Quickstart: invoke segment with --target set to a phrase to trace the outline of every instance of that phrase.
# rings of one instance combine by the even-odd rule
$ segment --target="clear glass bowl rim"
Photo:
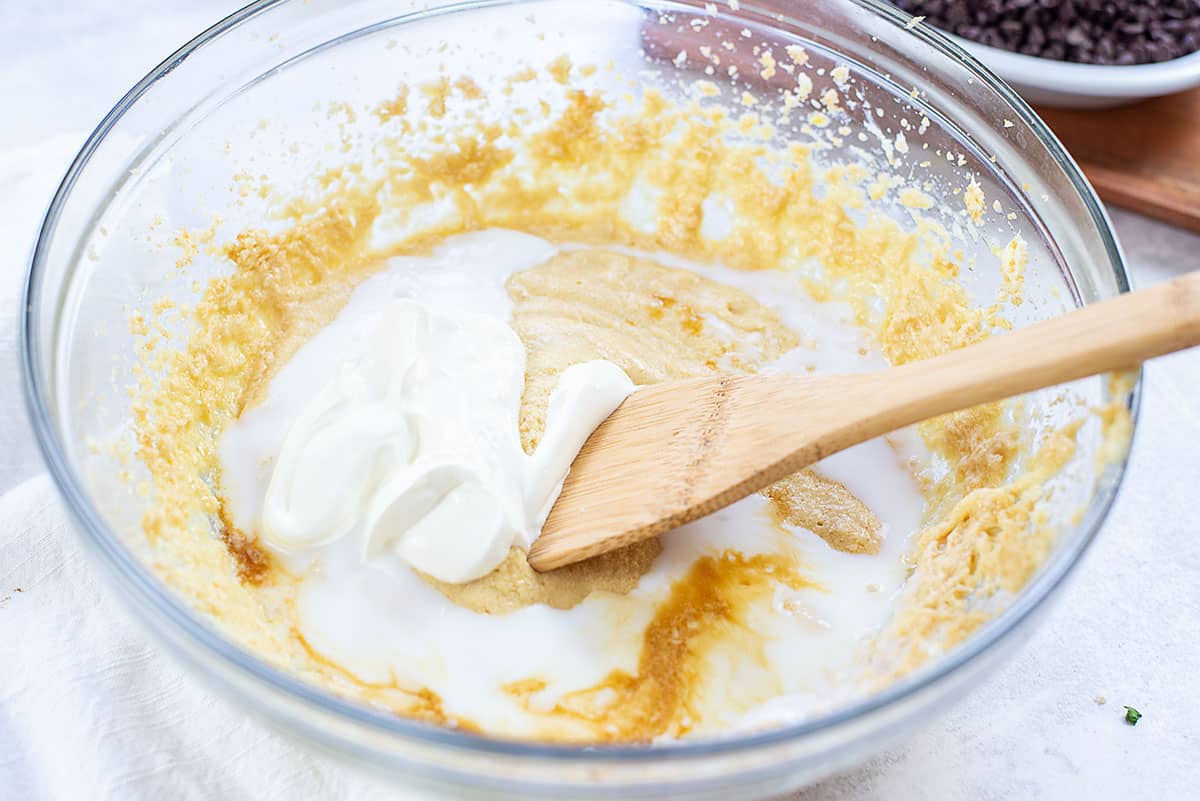
[[[655,761],[737,753],[793,741],[853,723],[944,681],[1010,635],[1057,590],[1097,536],[1116,497],[1126,469],[1128,454],[1107,469],[1070,544],[1056,550],[1005,611],[952,651],[874,695],[822,717],[747,736],[646,746],[587,746],[543,744],[479,735],[422,723],[347,701],[303,682],[244,651],[194,615],[182,601],[173,596],[106,526],[68,459],[53,425],[47,384],[37,370],[39,297],[44,262],[63,207],[78,177],[108,132],[153,83],[164,77],[192,53],[228,31],[275,6],[293,0],[256,0],[203,31],[170,55],[129,90],[98,124],[70,165],[49,204],[34,244],[21,295],[19,329],[23,392],[33,431],[50,473],[78,529],[139,600],[150,605],[194,643],[246,677],[265,684],[291,698],[383,734],[482,754],[579,761]],[[1038,137],[1080,195],[1102,239],[1119,293],[1130,291],[1124,259],[1103,206],[1067,151],[1024,100],[966,51],[930,25],[916,25],[908,31],[967,68],[978,82],[997,93]],[[492,6],[520,4],[531,0],[469,0],[396,18],[392,23]],[[848,0],[852,3],[903,27],[913,17],[882,0]],[[1143,379],[1140,370],[1128,402],[1136,432]],[[743,0],[742,9],[754,11],[754,0]],[[644,5],[656,5],[655,0],[639,0]]]

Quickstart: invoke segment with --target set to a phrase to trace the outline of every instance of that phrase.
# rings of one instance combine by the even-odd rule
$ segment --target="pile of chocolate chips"
[[[928,23],[979,43],[1028,55],[1066,61],[1094,64],[1128,65],[1165,61],[1200,50],[1200,0],[892,0],[896,5],[914,15],[925,17]]]

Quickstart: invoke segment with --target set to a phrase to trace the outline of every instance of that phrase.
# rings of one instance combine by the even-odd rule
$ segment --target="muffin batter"
[[[288,439],[328,411],[312,398],[346,364],[370,364],[377,342],[411,339],[364,322],[374,299],[427,270],[469,281],[453,291],[468,306],[488,292],[493,342],[513,335],[510,366],[522,361],[510,463],[534,457],[554,426],[551,397],[573,368],[604,363],[637,385],[728,371],[846,372],[903,363],[977,341],[1008,325],[1004,311],[1020,301],[1024,251],[1018,239],[1005,252],[1001,294],[980,307],[954,279],[962,266],[945,231],[857,213],[865,195],[906,190],[851,169],[820,177],[804,145],[776,143],[774,130],[757,117],[732,118],[721,106],[669,101],[649,89],[626,101],[585,83],[586,72],[561,59],[532,104],[521,98],[524,74],[493,87],[448,80],[381,104],[372,162],[331,171],[280,202],[280,225],[243,232],[219,248],[232,271],[207,283],[188,342],[149,348],[136,406],[137,452],[154,484],[144,524],[160,575],[247,647],[337,693],[435,723],[539,740],[640,742],[774,725],[820,714],[911,670],[967,637],[1036,571],[1055,534],[1039,511],[1043,485],[1072,457],[1075,427],[1027,441],[1019,405],[991,403],[846,451],[671,535],[549,574],[534,574],[522,556],[538,524],[539,502],[475,529],[443,527],[484,544],[469,557],[400,546],[416,524],[370,513],[389,466],[322,502],[321,466],[336,457],[351,466],[330,476],[359,476],[355,453],[336,448],[390,426],[391,390],[341,397],[384,399],[378,424],[314,457],[307,485],[289,472]],[[419,287],[397,297],[449,318],[458,312]],[[271,493],[280,464],[309,491]],[[419,450],[421,440],[396,429],[402,450]],[[491,422],[479,431],[509,436]]]

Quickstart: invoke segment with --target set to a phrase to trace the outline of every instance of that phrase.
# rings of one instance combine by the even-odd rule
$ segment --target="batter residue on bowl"
[[[223,242],[201,243],[229,265],[205,286],[186,340],[170,340],[141,314],[133,321],[145,347],[143,381],[136,391],[136,453],[151,475],[144,526],[159,575],[239,642],[272,662],[337,693],[429,722],[544,741],[650,741],[771,726],[820,714],[913,670],[970,635],[1034,574],[1056,536],[1041,508],[1046,484],[1074,454],[1076,425],[1032,437],[1021,404],[987,404],[852,449],[671,535],[545,575],[527,567],[522,537],[536,536],[537,508],[510,478],[556,447],[552,395],[578,365],[602,365],[601,384],[622,374],[637,385],[724,372],[868,370],[932,356],[1002,331],[1021,293],[1025,254],[1018,238],[996,256],[1001,291],[980,305],[955,279],[963,265],[944,230],[867,211],[869,201],[891,193],[917,213],[929,196],[864,169],[818,170],[806,145],[781,142],[763,101],[737,117],[713,99],[715,84],[696,83],[690,100],[672,100],[649,88],[627,97],[607,84],[613,76],[561,60],[492,82],[461,77],[405,89],[373,109],[360,109],[346,136],[370,136],[373,159],[337,167],[279,196],[278,218]],[[837,122],[839,73],[818,117],[799,101],[803,81],[774,99],[771,114]],[[453,437],[480,419],[490,461],[471,461]],[[985,210],[978,185],[965,182],[964,225],[976,224]],[[769,70],[804,75],[805,55],[772,54]],[[437,549],[435,513],[456,521],[454,549]],[[415,455],[438,455],[414,474]]]

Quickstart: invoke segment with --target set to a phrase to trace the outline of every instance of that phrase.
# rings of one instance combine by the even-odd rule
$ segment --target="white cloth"
[[[48,477],[39,475],[0,498],[0,654],[0,798],[17,800],[221,799],[225,801],[328,798],[395,798],[386,788],[318,756],[260,724],[204,688],[153,645],[109,589],[100,585],[97,565],[84,550]]]
[[[236,7],[238,0],[61,0],[58,4],[8,2],[3,7],[0,47],[0,295],[0,439],[0,514],[0,801],[107,801],[415,798],[411,792],[395,792],[287,739],[212,694],[161,653],[107,588],[72,528],[48,479],[34,476],[41,470],[25,421],[16,377],[15,300],[26,254],[45,201],[87,132],[128,86],[187,37]],[[1150,366],[1143,416],[1126,485],[1101,538],[1036,635],[1008,665],[899,748],[797,797],[805,801],[1020,800],[1086,798],[1101,801],[1195,798],[1200,750],[1200,547],[1197,507],[1200,502],[1200,352],[1166,358]],[[1200,238],[1126,213],[1115,215],[1138,285],[1162,280],[1194,264]],[[1136,728],[1123,724],[1121,704],[1135,705],[1146,715]]]

